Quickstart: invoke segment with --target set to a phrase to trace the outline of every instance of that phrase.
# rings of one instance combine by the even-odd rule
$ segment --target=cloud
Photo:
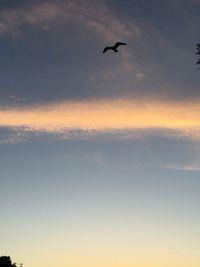
[[[173,163],[167,166],[166,168],[174,170],[186,171],[191,172],[199,172],[200,170],[200,146],[199,139],[194,139],[195,142],[191,142],[189,146],[185,146],[187,147],[186,154],[187,154],[187,158],[186,162],[180,164]]]
[[[167,166],[167,169],[178,170],[182,171],[195,172],[199,172],[200,170],[200,162],[199,164],[183,165],[173,165]]]
[[[134,34],[139,35],[140,33],[139,28],[135,25],[128,25],[116,18],[108,8],[102,3],[92,1],[72,0],[67,1],[57,1],[53,2],[49,1],[45,1],[39,4],[33,4],[20,7],[12,9],[7,9],[0,11],[0,34],[10,34],[15,35],[21,32],[24,26],[32,26],[39,27],[44,30],[48,30],[53,29],[56,25],[60,27],[64,25],[63,30],[66,26],[69,21],[73,22],[73,21],[77,22],[94,32],[108,41],[111,41],[125,37],[130,37]]]
[[[175,135],[198,140],[200,136],[200,110],[198,102],[169,102],[161,100],[141,99],[112,99],[108,100],[84,101],[72,101],[42,105],[38,105],[15,108],[11,107],[4,108],[0,110],[0,126],[13,128],[16,127],[23,127],[27,131],[53,133],[62,134],[67,132],[80,131],[91,134],[104,132],[111,133],[118,131],[127,132],[135,130],[153,130],[162,129],[168,132],[173,131]]]
[[[12,144],[24,142],[28,139],[29,135],[24,131],[23,127],[15,128],[10,128],[4,127],[0,129],[0,145],[3,144]]]

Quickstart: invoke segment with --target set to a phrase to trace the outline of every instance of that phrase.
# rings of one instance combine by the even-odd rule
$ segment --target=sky
[[[0,7],[0,213],[0,255],[9,255],[15,263],[23,263],[23,267],[68,267],[196,267],[200,265],[200,215],[199,211],[200,197],[200,70],[196,64],[195,45],[199,42],[200,0],[51,0],[0,0]],[[113,45],[118,41],[125,42],[127,46],[120,46],[118,54],[111,51],[102,54],[104,47]]]

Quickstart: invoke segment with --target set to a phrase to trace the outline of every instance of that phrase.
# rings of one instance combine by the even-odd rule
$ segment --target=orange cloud
[[[190,135],[194,138],[199,136],[200,128],[200,107],[198,102],[172,102],[149,100],[116,99],[112,100],[84,101],[55,103],[41,106],[34,106],[19,108],[9,108],[0,110],[0,127],[26,127],[33,131],[55,132],[59,133],[67,129],[73,130],[78,129],[85,130],[89,130],[93,129],[97,131],[123,130],[130,129],[167,129],[180,131],[187,135]]]

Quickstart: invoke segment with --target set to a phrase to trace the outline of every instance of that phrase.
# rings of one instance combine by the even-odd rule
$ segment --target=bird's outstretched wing
[[[103,51],[103,53],[104,53],[111,48],[109,47],[105,47]]]
[[[116,49],[121,45],[128,45],[126,43],[120,42],[116,42],[116,44],[114,46],[115,50]]]

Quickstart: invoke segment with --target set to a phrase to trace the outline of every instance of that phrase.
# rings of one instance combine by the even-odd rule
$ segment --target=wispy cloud
[[[13,144],[26,141],[27,140],[29,135],[25,130],[23,127],[12,128],[2,127],[0,133],[0,144]]]
[[[173,163],[167,166],[166,168],[174,170],[186,171],[191,172],[199,172],[200,170],[200,153],[199,138],[198,140],[194,140],[196,141],[191,143],[190,144],[188,148],[186,153],[187,155],[187,161],[181,164],[179,163],[180,164]]]
[[[108,8],[102,3],[92,1],[72,0],[67,1],[54,1],[56,2],[45,1],[39,4],[34,4],[18,8],[0,11],[0,34],[6,34],[4,33],[15,35],[23,30],[23,26],[29,25],[39,27],[45,30],[53,29],[56,25],[60,27],[64,25],[66,28],[66,24],[70,21],[74,21],[78,22],[83,26],[84,26],[103,37],[107,40],[112,41],[125,36],[130,37],[134,34],[140,34],[139,28],[135,25],[128,25],[116,18]]]
[[[168,169],[177,170],[183,171],[194,172],[199,172],[200,170],[200,162],[199,164],[183,165],[173,165],[167,166]]]

